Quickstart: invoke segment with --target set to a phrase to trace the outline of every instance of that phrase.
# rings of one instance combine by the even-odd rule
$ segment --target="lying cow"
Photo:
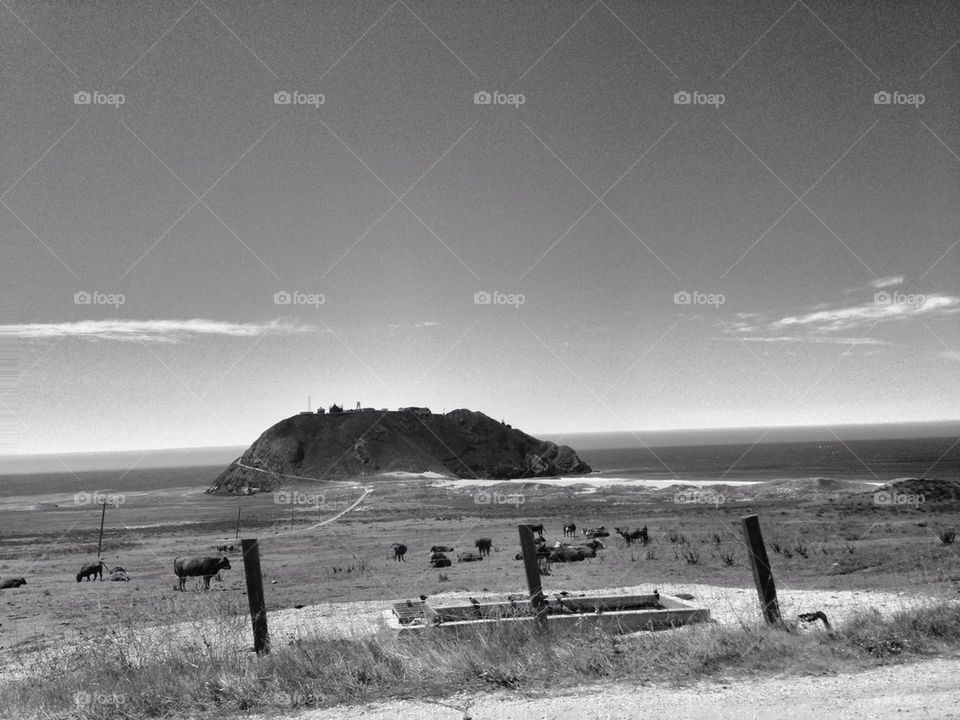
[[[430,563],[431,567],[436,568],[449,567],[452,563],[448,557],[441,553],[437,553],[435,558],[431,558]]]
[[[455,548],[448,546],[439,545],[435,545],[431,547],[431,553],[440,553],[453,552]]]
[[[591,539],[599,537],[607,537],[611,534],[605,528],[605,526],[601,526],[597,528],[582,529],[582,532],[584,536]]]
[[[587,548],[581,547],[560,547],[552,550],[548,558],[551,563],[556,562],[573,562],[582,561],[588,557],[595,556],[595,551],[591,551]],[[592,552],[594,555],[588,555],[588,552]]]
[[[22,577],[16,578],[0,579],[0,589],[4,589],[15,588],[26,584],[26,580]]]
[[[471,562],[478,561],[482,560],[482,556],[478,553],[472,552],[464,552],[457,555],[458,562]]]
[[[102,576],[104,565],[102,560],[96,563],[84,564],[76,576],[76,579],[78,583],[83,579],[90,581],[95,578],[102,581]]]
[[[480,538],[475,541],[475,546],[481,556],[489,556],[492,546],[492,540],[489,538]]]
[[[547,558],[553,551],[553,549],[546,546],[547,545],[542,545],[537,547],[535,552],[538,559],[543,558]],[[515,554],[515,560],[523,560],[523,552]]]
[[[128,574],[124,571],[120,570],[116,570],[108,576],[108,580],[111,581],[129,582],[130,578]]]
[[[222,570],[232,569],[229,560],[224,557],[203,557],[201,558],[176,558],[174,564],[174,570],[179,579],[179,590],[183,592],[187,577],[204,577],[204,589],[209,590],[210,579],[216,575]]]

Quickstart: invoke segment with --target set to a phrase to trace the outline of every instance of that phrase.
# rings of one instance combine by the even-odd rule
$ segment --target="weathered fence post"
[[[774,580],[762,536],[757,515],[741,517],[756,587],[765,619],[768,624],[780,623],[781,619]]]
[[[536,620],[542,629],[547,629],[547,605],[542,590],[540,574],[533,533],[528,525],[522,524],[518,527],[525,570],[530,596],[531,605],[535,613]]]
[[[242,539],[241,541],[248,598],[254,638],[254,649],[259,654],[269,653],[269,637],[267,623],[267,616],[262,581],[258,543],[257,539]]]

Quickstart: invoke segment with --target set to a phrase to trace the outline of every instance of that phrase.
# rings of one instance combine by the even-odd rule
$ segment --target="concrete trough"
[[[655,592],[651,594],[637,595],[571,595],[558,600],[549,601],[547,610],[548,626],[552,629],[599,628],[611,633],[623,633],[667,629],[710,620],[710,611],[672,596]],[[384,611],[383,616],[386,626],[402,635],[432,631],[451,632],[470,631],[512,623],[530,623],[536,621],[529,601],[493,602],[475,604],[454,604],[433,606],[426,603],[398,603],[393,609]]]

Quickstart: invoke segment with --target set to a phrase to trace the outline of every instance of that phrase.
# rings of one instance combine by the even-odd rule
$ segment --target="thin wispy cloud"
[[[878,289],[899,285],[904,282],[904,276],[888,276],[890,277],[879,278],[869,283],[869,286],[873,288]]]
[[[266,335],[286,335],[316,332],[316,327],[281,319],[260,323],[237,323],[204,319],[166,319],[158,320],[104,319],[57,323],[33,323],[9,325],[0,325],[0,335],[16,337],[23,339],[46,339],[75,338],[92,341],[175,343],[190,339],[205,337],[254,337]]]
[[[960,312],[960,298],[943,295],[933,295],[927,296],[915,295],[901,301],[891,298],[889,302],[875,301],[854,306],[823,310],[802,315],[785,317],[766,326],[774,332],[796,328],[804,328],[831,333],[872,326],[876,323],[896,320],[943,315]]]
[[[868,302],[831,308],[820,304],[815,309],[804,313],[772,319],[753,313],[740,313],[733,320],[720,323],[726,338],[751,342],[788,344],[801,343],[849,345],[882,345],[888,343],[863,335],[872,329],[883,324],[948,316],[960,312],[960,297],[941,294],[930,295],[893,293],[881,290]],[[896,278],[888,278],[887,286],[895,285]]]

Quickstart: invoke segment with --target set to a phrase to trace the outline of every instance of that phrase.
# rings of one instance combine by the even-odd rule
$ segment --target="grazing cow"
[[[628,529],[615,528],[616,533],[622,536],[628,546],[636,541],[640,541],[645,547],[649,541],[647,528],[645,525],[642,529],[631,531]]]
[[[577,528],[575,524],[571,522],[564,525],[563,528],[563,533],[564,537],[571,536],[576,536],[576,532]]]
[[[441,553],[438,553],[438,557],[434,558],[431,558],[430,563],[431,567],[436,568],[449,567],[452,563],[450,559]]]
[[[560,547],[552,550],[548,556],[549,562],[574,562],[581,561],[588,557],[586,548],[576,547]]]
[[[0,579],[0,589],[4,589],[15,588],[26,584],[26,580],[22,577],[14,578]]]
[[[102,574],[104,565],[102,560],[96,563],[84,564],[76,576],[76,579],[78,583],[85,578],[89,581],[96,578],[102,581]]]
[[[537,525],[528,525],[532,533],[535,533],[542,537],[544,533],[544,526],[542,523]]]
[[[129,582],[130,580],[129,574],[124,571],[120,570],[119,571],[115,571],[109,575],[108,580],[110,581]]]
[[[229,560],[224,557],[202,557],[200,558],[176,558],[174,564],[175,573],[179,579],[179,590],[183,591],[187,577],[203,577],[205,585],[204,589],[209,590],[210,579],[215,576],[222,570],[232,569]]]
[[[483,560],[482,559],[483,556],[478,553],[468,551],[468,552],[459,553],[457,558],[459,562],[471,562]]]
[[[438,553],[453,552],[455,548],[448,546],[439,545],[435,545],[431,547],[431,553]]]
[[[592,539],[598,537],[607,537],[611,534],[605,529],[605,526],[601,526],[597,528],[583,529],[582,532],[585,537]]]
[[[492,546],[492,540],[489,538],[480,538],[475,541],[475,546],[478,550],[481,557],[485,556],[489,556]]]
[[[405,561],[404,555],[406,554],[407,550],[407,546],[401,543],[393,543],[392,547],[394,554],[394,559],[399,562],[401,561]]]

